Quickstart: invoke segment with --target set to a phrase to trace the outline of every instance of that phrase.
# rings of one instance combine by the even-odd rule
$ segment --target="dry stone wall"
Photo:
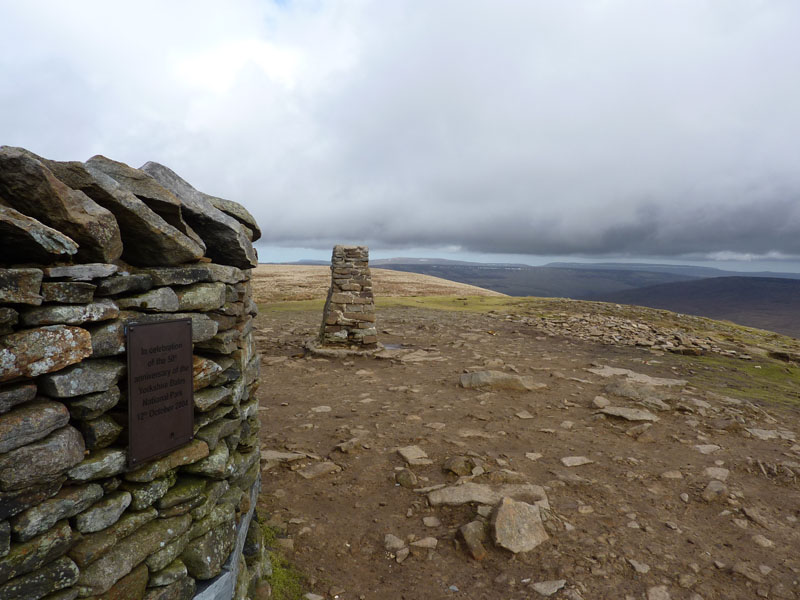
[[[98,155],[85,163],[48,161],[23,149],[2,147],[0,151],[0,597],[4,600],[70,600],[77,597],[164,600],[247,597],[269,567],[252,514],[260,482],[257,390],[260,364],[252,332],[257,309],[250,291],[250,272],[258,261],[252,243],[261,234],[253,217],[239,204],[201,193],[165,166],[150,162],[138,170]],[[128,420],[125,325],[186,317],[192,320],[194,412],[194,440],[169,454],[133,469],[127,468]]]
[[[377,347],[377,334],[373,291],[369,263],[369,249],[365,246],[346,246],[338,245],[333,248],[331,267],[331,283],[323,313],[323,319],[319,339],[322,346],[341,346],[359,349],[368,349]]]

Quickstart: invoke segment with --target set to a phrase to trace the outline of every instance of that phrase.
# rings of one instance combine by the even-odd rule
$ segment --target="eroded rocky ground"
[[[751,359],[682,355],[593,335],[595,323],[573,320],[573,328],[527,317],[395,307],[378,310],[380,340],[389,347],[384,359],[325,359],[302,356],[302,342],[316,334],[321,316],[316,312],[261,312],[258,337],[263,358],[261,404],[264,489],[260,502],[283,537],[276,542],[307,576],[307,590],[324,598],[400,599],[631,598],[637,599],[800,598],[800,452],[797,404],[790,403],[798,371],[741,348]],[[779,375],[782,395],[773,402],[742,393],[740,364],[761,368]],[[503,501],[507,505],[498,523],[500,543],[495,542],[494,516]],[[687,347],[709,342],[698,335]]]

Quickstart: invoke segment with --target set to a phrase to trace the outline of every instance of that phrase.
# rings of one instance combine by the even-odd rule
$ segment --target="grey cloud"
[[[264,244],[324,248],[341,241],[365,242],[380,248],[454,246],[482,253],[668,257],[726,252],[800,256],[800,77],[800,4],[785,1],[700,3],[692,0],[537,2],[291,2],[283,5],[242,0],[220,6],[213,2],[135,3],[70,4],[70,11],[45,2],[10,4],[0,32],[0,76],[11,84],[0,90],[2,140],[57,159],[83,159],[100,152],[136,166],[151,159],[168,165],[200,189],[243,202],[263,226]]]

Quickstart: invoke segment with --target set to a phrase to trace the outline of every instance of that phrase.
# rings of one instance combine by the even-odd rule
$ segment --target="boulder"
[[[115,524],[100,532],[83,535],[79,542],[68,551],[68,555],[82,568],[94,562],[115,546],[118,542],[157,518],[157,511],[153,508],[136,512],[128,511]]]
[[[249,237],[252,242],[257,241],[261,236],[261,232],[260,228],[252,214],[243,206],[239,203],[211,196],[210,195],[209,200],[214,207],[234,218],[242,224],[250,233]]]
[[[95,419],[107,411],[116,406],[120,398],[120,391],[118,386],[114,385],[106,391],[94,393],[76,397],[69,399],[68,408],[71,418],[81,421]]]
[[[0,195],[10,206],[71,238],[79,246],[75,256],[76,260],[110,262],[119,258],[122,253],[122,241],[118,224],[113,214],[79,191],[72,189],[59,180],[36,156],[21,148],[1,147],[0,152]]]
[[[60,489],[65,477],[56,477],[40,485],[30,486],[23,489],[6,492],[0,491],[0,520],[7,519],[43,502],[45,500],[55,495]]]
[[[70,426],[65,426],[42,439],[4,454],[0,456],[0,491],[16,490],[57,479],[61,473],[82,461],[84,450],[83,438],[77,430]]]
[[[118,222],[124,246],[122,257],[128,263],[140,266],[169,264],[174,265],[192,261],[202,256],[205,251],[204,246],[186,235],[166,221],[132,193],[122,188],[115,180],[97,169],[90,172],[81,162],[51,163],[47,163],[55,175],[69,186],[84,193],[113,214]]]
[[[127,463],[127,454],[125,450],[114,448],[107,448],[94,452],[66,473],[70,479],[77,481],[88,481],[112,477],[121,473],[125,470]]]
[[[31,262],[48,264],[56,260],[65,260],[77,252],[78,246],[72,239],[60,232],[45,225],[39,221],[3,204],[0,196],[0,255],[3,263],[11,264],[19,262]]]
[[[40,293],[43,274],[41,270],[32,268],[18,269],[4,269],[0,268],[0,303],[41,305],[43,299]]]
[[[115,180],[123,189],[132,193],[165,221],[198,244],[203,245],[201,238],[192,230],[183,218],[181,202],[173,193],[163,187],[152,177],[141,170],[130,167],[124,163],[112,160],[97,154],[86,162],[87,169],[92,172],[101,172]]]
[[[84,282],[67,281],[65,282],[45,282],[41,287],[41,294],[44,301],[49,302],[65,304],[86,304],[91,303],[94,297],[95,285]]]
[[[74,520],[75,526],[78,531],[82,533],[92,533],[105,529],[117,522],[131,502],[131,494],[126,491],[116,491],[106,496],[76,516]]]
[[[84,437],[87,450],[96,450],[104,448],[111,445],[120,435],[124,428],[116,422],[110,415],[104,414],[94,419],[86,420],[79,423],[80,429]]]
[[[210,200],[212,197],[197,190],[171,170],[164,166],[154,162],[148,162],[140,168],[150,175],[179,198],[183,206],[183,213],[186,220],[205,242],[207,255],[216,262],[245,269],[257,267],[257,259],[255,251],[242,226],[238,221],[215,207]]]
[[[217,282],[213,283],[200,283],[176,289],[176,293],[179,301],[179,310],[184,311],[212,311],[220,308],[225,304],[226,298],[226,291],[224,283]]]

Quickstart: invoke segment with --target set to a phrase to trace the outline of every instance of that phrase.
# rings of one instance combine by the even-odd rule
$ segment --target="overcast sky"
[[[150,159],[166,164],[203,191],[242,202],[257,218],[264,232],[261,261],[326,256],[335,242],[367,243],[381,256],[418,255],[538,262],[553,257],[679,261],[715,260],[722,268],[740,268],[742,261],[800,272],[800,3],[795,0],[565,0],[267,1],[71,1],[0,0],[0,144],[23,146],[49,158],[81,161],[99,153],[137,167]]]

